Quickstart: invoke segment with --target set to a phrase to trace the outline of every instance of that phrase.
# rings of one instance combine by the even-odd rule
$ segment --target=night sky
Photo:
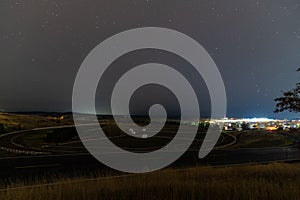
[[[5,111],[71,111],[73,83],[78,69],[86,56],[100,42],[113,35],[132,28],[150,26],[170,28],[186,34],[198,41],[209,52],[219,68],[225,83],[228,99],[228,117],[253,117],[292,118],[299,115],[287,113],[274,114],[274,98],[281,95],[281,90],[291,89],[299,79],[300,74],[295,71],[300,65],[300,0],[271,0],[251,1],[231,0],[225,1],[201,0],[167,0],[163,1],[157,0],[94,0],[51,1],[43,0],[32,1],[22,0],[16,1],[2,0],[0,6],[0,110]],[[124,65],[130,63],[134,59],[141,60],[146,56],[128,56],[132,59],[124,60]],[[164,61],[168,63],[168,56],[164,56]]]

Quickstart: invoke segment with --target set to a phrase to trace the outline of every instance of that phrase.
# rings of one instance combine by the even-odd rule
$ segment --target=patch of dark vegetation
[[[48,132],[47,132],[45,140],[46,142],[53,143],[65,142],[70,140],[75,137],[78,136],[76,129],[77,128],[63,128],[59,129],[56,129],[52,131]]]

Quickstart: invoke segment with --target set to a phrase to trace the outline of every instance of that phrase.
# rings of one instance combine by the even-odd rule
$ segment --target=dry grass
[[[4,130],[1,130],[0,133],[8,132],[18,130],[22,130],[35,128],[42,127],[54,126],[65,125],[73,124],[73,120],[69,117],[63,120],[59,120],[54,118],[54,117],[49,116],[29,115],[16,114],[4,113],[0,112],[0,124],[4,126]]]
[[[237,138],[237,143],[234,145],[230,147],[233,148],[250,148],[271,147],[277,147],[291,145],[295,142],[289,138],[286,138],[285,136],[277,134],[276,132],[272,133],[267,132],[269,131],[261,130],[252,130],[250,131],[245,131],[241,133],[240,134]]]
[[[78,180],[67,180],[67,183],[22,189],[9,190],[0,192],[0,199],[12,200],[23,199],[38,200],[77,199],[231,199],[300,199],[300,164],[272,164],[268,165],[243,166],[223,168],[215,168],[205,167],[181,170],[163,170],[163,171],[127,177],[82,181]]]

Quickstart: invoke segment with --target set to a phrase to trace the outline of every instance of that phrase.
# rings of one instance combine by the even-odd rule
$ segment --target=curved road
[[[107,171],[111,169],[103,165],[96,160],[88,153],[66,154],[49,154],[52,152],[42,151],[40,149],[24,148],[7,141],[11,141],[12,138],[19,134],[31,131],[44,130],[73,127],[75,127],[71,125],[67,126],[51,127],[31,129],[33,130],[18,131],[0,135],[0,146],[9,150],[25,151],[20,153],[24,153],[26,150],[28,155],[5,157],[0,158],[0,178],[21,177],[40,176],[38,175],[46,176],[45,172],[52,174],[57,174],[65,176],[71,176],[76,175],[76,171],[79,170],[81,174],[88,174],[94,171],[104,170]],[[256,148],[247,149],[214,149],[207,157],[202,160],[198,159],[198,151],[194,150],[189,151],[170,167],[182,167],[200,165],[208,165],[215,166],[233,164],[241,164],[253,162],[267,162],[281,160],[300,160],[300,150],[296,145],[286,147]],[[85,126],[89,126],[93,124],[85,124]],[[2,141],[6,141],[3,145]]]

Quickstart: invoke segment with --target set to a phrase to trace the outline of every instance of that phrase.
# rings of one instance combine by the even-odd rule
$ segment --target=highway
[[[84,154],[73,154],[51,155],[20,156],[18,157],[8,157],[0,158],[0,178],[11,177],[29,177],[33,175],[36,176],[46,176],[47,172],[49,175],[57,174],[69,177],[75,176],[78,171],[89,176],[92,171],[110,171],[110,169],[104,166],[92,157],[91,155],[82,153]],[[219,150],[214,150],[209,156],[202,160],[196,158],[198,152],[194,151],[187,152],[185,155],[172,165],[172,167],[180,167],[204,165],[209,165],[213,166],[235,164],[240,164],[254,162],[266,162],[280,160],[289,160],[300,159],[300,151],[295,145],[287,148],[271,148],[249,149]]]
[[[72,177],[80,175],[89,175],[103,171],[115,174],[118,172],[110,169],[99,162],[87,153],[50,154],[52,152],[34,151],[31,149],[23,149],[24,151],[41,152],[37,154],[19,155],[0,157],[0,177],[2,181],[17,177],[25,179],[38,176],[49,177],[53,176],[53,174],[60,177]],[[264,163],[273,161],[294,160],[300,160],[300,148],[296,145],[286,147],[254,148],[232,149],[224,149],[216,148],[205,158],[201,160],[198,157],[198,148],[191,149],[183,155],[180,159],[169,167],[176,168],[198,166],[206,165],[215,166],[220,166],[236,164],[242,164],[254,162],[259,163]],[[5,134],[0,136],[0,141],[11,141],[11,138],[19,134],[38,129],[33,129],[31,130],[21,131]],[[43,130],[61,128],[72,127],[74,126],[62,126],[58,127],[51,127],[39,128],[39,130]],[[5,148],[18,149],[23,147],[13,146],[16,144],[10,144],[11,146]],[[224,141],[223,137],[220,141]]]

